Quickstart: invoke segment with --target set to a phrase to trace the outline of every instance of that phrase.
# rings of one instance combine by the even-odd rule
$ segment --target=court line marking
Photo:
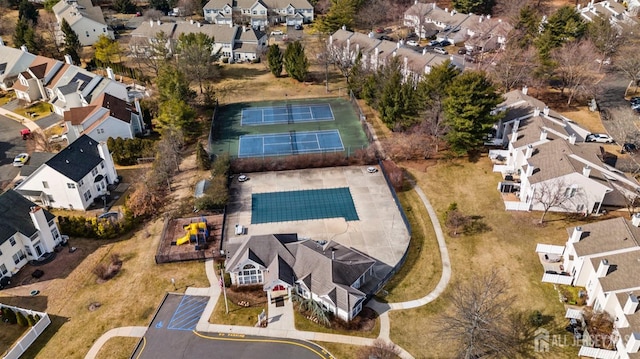
[[[296,144],[315,143],[317,149],[301,150],[303,151],[298,150],[296,154],[303,154],[325,152],[333,151],[333,152],[346,150],[338,129],[334,129],[332,130],[304,131],[295,133],[296,136],[300,134],[312,136],[315,136],[315,141],[296,141]],[[239,157],[244,157],[267,156],[293,154],[292,152],[269,152],[265,151],[267,147],[272,146],[292,145],[292,140],[291,133],[276,133],[274,134],[264,134],[244,135],[239,138],[239,147],[241,150],[243,140],[248,140],[259,139],[262,143],[262,152],[258,153],[251,153],[243,155],[238,154]],[[321,146],[319,135],[322,135],[327,134],[337,135],[340,147],[327,147]],[[265,144],[265,139],[268,138],[276,139],[281,138],[282,142],[276,142]]]
[[[204,339],[228,341],[250,342],[269,343],[287,344],[294,345],[304,348],[312,352],[322,358],[327,358],[327,354],[329,358],[335,358],[327,351],[324,355],[308,345],[302,343],[280,339],[261,339],[230,337],[222,336],[224,337],[212,337],[201,334],[194,330],[192,331],[195,335]],[[226,333],[219,333],[219,335],[226,335]],[[245,334],[237,334],[243,336]]]
[[[295,105],[261,107],[242,108],[241,112],[241,125],[254,125],[277,124],[285,121],[267,122],[264,120],[268,117],[278,118],[284,116],[288,117],[291,114],[296,115],[309,114],[311,117],[307,120],[303,118],[298,121],[303,122],[336,121],[331,105],[328,103],[319,103],[315,104]],[[328,108],[331,116],[331,118],[315,118],[313,114],[312,108],[319,108],[324,109]],[[260,121],[256,122],[248,121],[244,121],[250,116],[245,116],[245,113],[259,113],[261,117]],[[284,109],[286,113],[277,113],[265,114],[265,110],[281,110]],[[292,111],[293,109],[304,110],[299,112],[295,111]]]

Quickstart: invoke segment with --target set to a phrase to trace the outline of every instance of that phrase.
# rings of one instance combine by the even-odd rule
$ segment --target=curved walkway
[[[212,324],[208,321],[222,292],[219,284],[219,280],[215,272],[213,260],[205,261],[206,273],[210,284],[209,288],[187,288],[185,295],[195,295],[210,296],[209,301],[196,327],[197,331],[208,332],[233,333],[330,342],[364,346],[371,346],[375,339],[352,336],[302,331],[297,330],[293,327],[277,329],[227,325]],[[442,276],[436,287],[424,297],[410,301],[394,303],[382,303],[372,300],[366,305],[380,314],[380,333],[378,338],[390,342],[390,319],[387,311],[394,310],[399,310],[415,308],[430,303],[443,293],[451,278],[451,264],[443,232],[436,213],[433,207],[420,187],[413,183],[414,188],[427,210],[437,238],[442,262]],[[147,327],[123,327],[110,330],[101,336],[94,344],[84,359],[94,359],[103,344],[109,339],[116,336],[132,336],[143,337]],[[412,355],[397,345],[401,359],[414,359]]]

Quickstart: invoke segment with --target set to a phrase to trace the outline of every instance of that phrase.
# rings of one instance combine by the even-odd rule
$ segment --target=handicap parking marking
[[[172,330],[177,330],[190,331],[194,330],[208,302],[209,298],[200,296],[190,296],[184,295],[167,326],[167,329]]]
[[[155,327],[159,329],[163,327],[163,321],[159,321],[156,325]]]

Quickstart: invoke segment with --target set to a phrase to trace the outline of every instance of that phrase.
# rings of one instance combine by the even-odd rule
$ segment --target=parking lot
[[[20,168],[12,165],[15,156],[23,152],[27,152],[26,142],[20,136],[20,130],[27,128],[18,122],[4,116],[0,116],[0,188],[5,188],[18,175]]]

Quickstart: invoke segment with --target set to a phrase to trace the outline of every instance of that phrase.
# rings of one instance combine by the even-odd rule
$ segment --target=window
[[[25,249],[27,253],[29,256],[33,256],[33,255],[29,247],[25,247]]]
[[[570,198],[574,197],[577,191],[577,188],[573,187],[567,187],[565,191],[565,197]]]
[[[93,175],[91,176],[96,176],[98,173],[98,169],[96,168],[94,168],[91,173]]]
[[[258,268],[251,264],[246,264],[243,268],[238,274],[238,280],[239,284],[256,284],[263,283],[263,276],[262,271],[257,269]]]
[[[15,241],[14,237],[12,237],[9,239],[11,246],[15,246],[16,245],[16,241]]]
[[[84,183],[83,180],[81,180],[78,182],[78,186],[81,187],[82,187]]]
[[[3,264],[1,264],[0,267],[0,275],[5,275],[8,271],[5,265]]]
[[[97,133],[99,134],[103,134],[104,133],[104,129],[97,129]]]
[[[252,13],[253,15],[257,15],[257,11],[255,10],[253,10]]]
[[[86,31],[86,36],[89,37],[89,33],[90,32]]]
[[[75,189],[76,187],[74,183],[67,183],[67,187],[70,189]]]
[[[84,193],[84,197],[85,201],[87,201],[92,198],[92,196],[90,190],[88,190]]]
[[[103,28],[103,32],[106,33],[106,28]]]
[[[23,251],[21,250],[20,250],[12,256],[13,259],[15,264],[17,265],[20,261],[26,258],[26,257]]]
[[[54,238],[54,239],[58,239],[60,236],[59,232],[58,232],[57,228],[53,228],[51,231],[51,233]]]
[[[266,11],[265,10],[261,10],[260,13],[261,15],[265,15],[266,13]]]
[[[100,162],[102,163],[100,165],[102,170],[104,167],[104,162]]]

